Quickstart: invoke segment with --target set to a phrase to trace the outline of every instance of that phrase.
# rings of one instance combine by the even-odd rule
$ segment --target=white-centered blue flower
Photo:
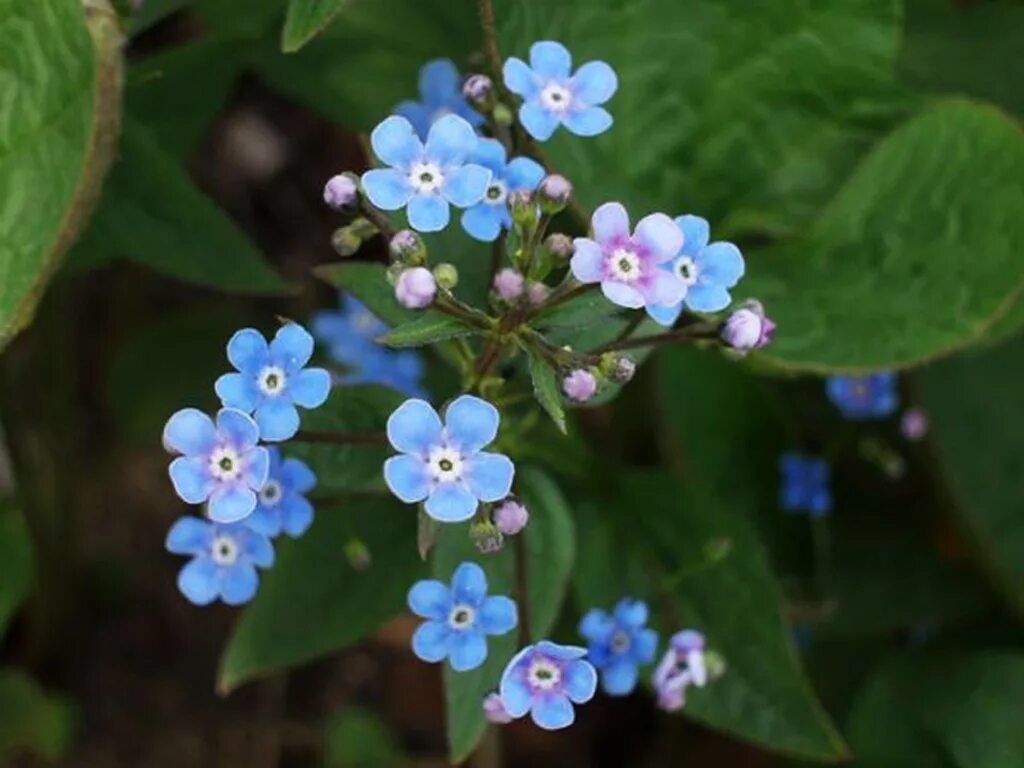
[[[301,536],[312,523],[314,512],[312,505],[305,495],[315,487],[317,480],[315,475],[305,462],[295,458],[283,458],[278,448],[268,448],[270,460],[268,479],[258,493],[258,502],[254,511],[244,522],[251,529],[272,538],[283,532],[294,538]]]
[[[420,138],[426,139],[430,128],[437,120],[449,114],[455,114],[463,118],[474,127],[481,125],[485,119],[468,104],[462,92],[461,78],[454,63],[446,59],[438,59],[425,63],[419,71],[418,86],[421,101],[405,100],[395,108],[394,113],[407,119],[413,126]]]
[[[388,168],[371,169],[362,175],[362,185],[371,202],[382,210],[393,211],[405,208],[410,227],[423,232],[440,231],[446,227],[450,218],[449,204],[464,208],[474,205],[482,199],[491,177],[490,170],[468,161],[479,140],[471,125],[458,115],[446,115],[431,125],[425,145],[418,137],[411,123],[403,117],[391,116],[379,124],[371,133],[371,144],[375,154]]]
[[[509,193],[519,191],[535,191],[546,172],[540,164],[529,158],[517,157],[508,162],[505,149],[499,141],[492,139],[481,139],[469,160],[491,170],[491,179],[481,201],[464,212],[461,219],[462,227],[475,239],[487,242],[495,241],[502,230],[511,228],[511,217],[506,201]]]
[[[588,643],[588,659],[600,672],[602,687],[607,694],[615,696],[627,695],[633,691],[638,679],[638,667],[653,661],[657,648],[657,632],[646,627],[649,609],[643,601],[625,598],[617,603],[611,615],[600,609],[592,609],[585,614],[579,625],[579,633]]]

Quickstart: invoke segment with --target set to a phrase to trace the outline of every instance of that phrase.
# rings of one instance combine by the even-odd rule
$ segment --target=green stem
[[[718,338],[718,328],[712,327],[695,325],[681,330],[649,335],[633,338],[610,342],[591,350],[590,354],[597,355],[607,352],[649,346],[653,346],[670,343],[693,341],[704,339],[708,340]]]

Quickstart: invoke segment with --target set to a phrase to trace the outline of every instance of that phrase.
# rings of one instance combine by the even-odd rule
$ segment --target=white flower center
[[[228,536],[222,535],[214,538],[211,544],[211,558],[216,565],[223,566],[229,566],[235,563],[239,554],[239,549],[235,540]]]
[[[447,446],[438,446],[431,450],[428,460],[428,468],[434,481],[440,483],[458,481],[461,477],[463,462],[463,458],[460,453]]]
[[[640,263],[639,256],[633,251],[627,248],[616,248],[607,258],[607,266],[610,277],[616,281],[628,283],[636,281],[640,276]]]
[[[277,366],[267,366],[260,371],[257,377],[257,383],[260,390],[265,396],[274,396],[278,395],[283,391],[287,379],[284,370]]]
[[[259,497],[260,503],[264,506],[270,507],[275,506],[281,500],[282,492],[282,488],[279,482],[275,480],[268,480],[259,493]]]
[[[233,447],[224,445],[213,450],[209,459],[209,471],[215,479],[223,481],[232,480],[240,474],[242,468],[239,456]]]
[[[699,270],[693,259],[687,256],[683,256],[678,259],[674,266],[674,270],[679,278],[688,288],[697,282]]]
[[[571,103],[571,93],[568,88],[556,82],[550,82],[541,90],[539,98],[541,103],[547,110],[555,112],[563,112],[568,109]]]
[[[421,162],[413,165],[409,174],[409,182],[416,191],[422,193],[427,193],[436,191],[444,181],[444,177],[439,167],[432,163]]]
[[[497,205],[504,203],[507,196],[507,190],[505,186],[501,181],[493,180],[486,190],[483,200],[486,204]]]
[[[618,654],[626,652],[630,646],[630,639],[627,633],[626,633],[621,630],[617,630],[612,636],[610,640],[610,647],[613,653]]]
[[[533,659],[529,667],[527,673],[527,678],[531,687],[542,690],[551,690],[558,686],[561,681],[561,669],[549,659],[542,657]]]
[[[475,612],[473,608],[464,604],[455,604],[451,610],[448,619],[449,626],[453,629],[460,630],[471,627],[475,620]]]

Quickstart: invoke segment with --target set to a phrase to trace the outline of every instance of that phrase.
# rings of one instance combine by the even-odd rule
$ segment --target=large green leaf
[[[33,555],[31,541],[27,527],[20,513],[8,503],[4,502],[0,504],[0,561],[3,565],[3,577],[0,581],[0,641],[10,620],[26,596],[31,585],[33,576]]]
[[[554,371],[544,357],[532,351],[527,351],[529,372],[531,378],[534,396],[561,432],[566,432],[565,414],[562,405],[560,388]]]
[[[350,293],[363,304],[375,315],[390,326],[400,325],[414,321],[418,314],[414,311],[403,308],[396,300],[393,287],[388,283],[386,276],[386,268],[383,264],[366,262],[342,262],[316,268],[316,274],[326,282],[341,291]]]
[[[350,0],[291,0],[288,9],[282,34],[281,48],[285,53],[293,53],[310,41],[315,35],[328,25],[341,10],[348,4]]]
[[[437,312],[420,313],[416,319],[391,329],[380,338],[380,343],[392,348],[420,347],[439,342],[469,336],[479,332],[478,330],[461,319]]]
[[[328,718],[325,728],[323,768],[401,768],[408,764],[396,735],[382,718],[371,711],[356,707],[347,707]]]
[[[257,596],[246,609],[230,639],[221,662],[218,688],[227,692],[252,679],[341,650],[374,632],[385,620],[403,610],[406,591],[424,569],[415,549],[415,511],[387,497],[355,499],[329,508],[320,507],[312,527],[300,540],[278,540],[275,567],[265,574]],[[372,559],[368,569],[356,571],[344,559],[342,553],[346,541],[355,535],[367,544]]]
[[[94,205],[116,141],[121,80],[120,36],[116,14],[104,0],[90,3],[85,9],[81,0],[51,0],[47,2],[0,1],[0,69],[4,82],[4,97],[0,106],[0,189],[4,190],[0,206],[0,349],[29,322],[46,283],[77,236]]]
[[[49,761],[57,760],[67,751],[75,725],[75,714],[70,702],[61,697],[51,697],[44,692],[35,681],[19,670],[11,669],[0,669],[0,759],[14,759],[18,754],[29,753]]]

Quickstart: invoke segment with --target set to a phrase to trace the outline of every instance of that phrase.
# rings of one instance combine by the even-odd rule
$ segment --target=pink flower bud
[[[528,299],[531,305],[538,305],[547,299],[551,289],[546,285],[540,282],[530,282],[528,289]]]
[[[511,268],[504,268],[495,275],[493,286],[495,293],[502,299],[506,301],[513,301],[522,295],[524,287],[524,280],[523,275]]]
[[[395,297],[401,305],[410,309],[422,309],[428,306],[433,302],[437,288],[435,278],[431,271],[423,267],[413,267],[402,272],[398,278],[395,288]]]
[[[590,399],[595,394],[597,387],[597,383],[595,378],[589,371],[582,369],[578,369],[573,371],[563,379],[562,386],[563,391],[568,398],[577,402],[584,402]]]
[[[911,442],[915,442],[919,441],[925,437],[929,428],[929,421],[926,413],[921,408],[911,408],[904,413],[901,419],[901,432],[904,437]]]
[[[759,349],[770,343],[776,326],[774,322],[766,316],[762,304],[755,300],[749,300],[743,304],[727,318],[721,329],[721,339],[725,345],[741,352],[745,352],[754,349]]]
[[[504,534],[511,536],[520,532],[528,523],[529,515],[527,508],[515,500],[508,499],[495,508],[492,515],[495,526]]]
[[[492,92],[493,84],[490,78],[485,75],[479,74],[475,74],[468,77],[463,85],[463,95],[470,104],[482,105],[488,98]]]
[[[354,206],[358,198],[358,188],[355,182],[349,175],[340,174],[332,177],[325,186],[323,195],[325,203],[334,210],[340,210]]]
[[[492,692],[485,697],[483,703],[483,708],[485,719],[489,722],[497,724],[506,724],[512,722],[513,718],[509,715],[504,706],[498,693]]]

